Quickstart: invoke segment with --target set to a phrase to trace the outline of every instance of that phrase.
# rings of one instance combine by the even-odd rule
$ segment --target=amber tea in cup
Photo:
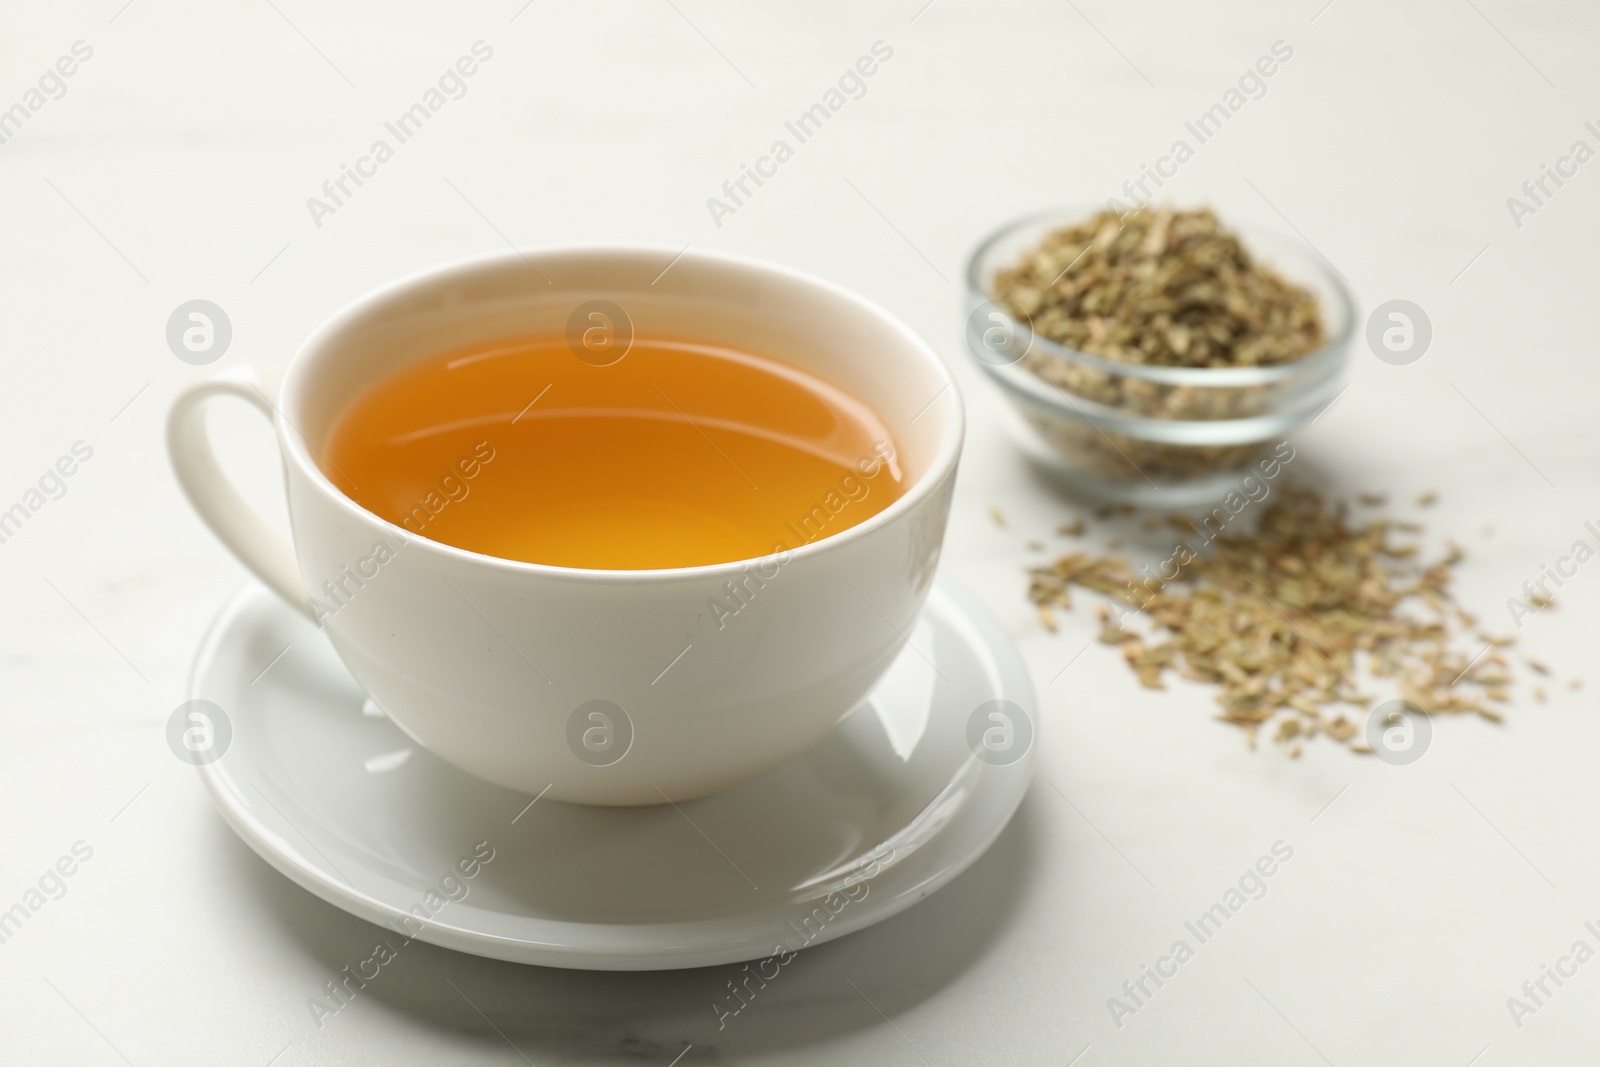
[[[691,567],[763,557],[850,529],[880,512],[904,493],[905,483],[887,427],[867,405],[828,381],[777,359],[691,340],[636,338],[623,358],[602,367],[574,356],[564,335],[545,335],[478,344],[422,359],[376,382],[352,401],[335,423],[326,447],[326,474],[359,505],[416,535],[484,555],[561,567],[624,570]]]

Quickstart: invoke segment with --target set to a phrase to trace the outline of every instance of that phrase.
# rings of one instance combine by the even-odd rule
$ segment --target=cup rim
[[[683,249],[655,242],[592,241],[551,244],[469,255],[412,271],[350,300],[315,328],[290,358],[279,387],[274,420],[284,458],[292,459],[316,488],[354,516],[396,532],[404,545],[419,543],[427,553],[504,572],[560,580],[620,583],[698,581],[735,575],[762,561],[782,557],[785,563],[840,548],[892,523],[930,496],[957,465],[965,434],[965,405],[951,370],[922,336],[879,303],[825,278],[764,259],[711,249]],[[924,360],[942,383],[929,407],[948,392],[954,405],[946,417],[934,455],[925,471],[896,501],[858,525],[782,552],[718,563],[675,568],[615,569],[569,567],[511,559],[475,552],[415,534],[366,509],[336,487],[312,456],[309,442],[285,409],[291,398],[298,395],[314,356],[378,305],[467,271],[488,268],[525,269],[534,260],[593,253],[621,253],[662,257],[661,262],[700,259],[817,288],[833,299],[852,305],[883,322],[906,342],[907,351]]]

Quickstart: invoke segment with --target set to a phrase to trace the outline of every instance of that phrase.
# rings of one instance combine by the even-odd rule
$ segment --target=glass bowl
[[[989,297],[995,273],[1018,262],[1052,231],[1089,219],[1099,209],[1090,206],[1041,213],[1008,224],[983,241],[971,255],[966,273],[966,343],[974,359],[1011,402],[1006,421],[1024,452],[1076,495],[1097,501],[1153,508],[1178,508],[1218,501],[1261,465],[1283,457],[1282,447],[1294,430],[1314,419],[1339,394],[1355,316],[1351,298],[1341,278],[1307,244],[1255,225],[1224,220],[1254,258],[1315,294],[1327,337],[1322,347],[1295,361],[1271,365],[1221,368],[1191,368],[1121,363],[1078,351],[1039,337]]]

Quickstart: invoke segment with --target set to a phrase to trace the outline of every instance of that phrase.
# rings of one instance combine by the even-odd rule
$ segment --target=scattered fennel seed
[[[1511,639],[1483,636],[1468,652],[1472,617],[1456,604],[1450,590],[1452,571],[1464,556],[1455,545],[1441,558],[1425,562],[1408,525],[1375,516],[1353,523],[1344,507],[1331,505],[1312,489],[1288,486],[1262,510],[1256,530],[1218,536],[1201,554],[1181,545],[1176,576],[1165,581],[1119,557],[1074,552],[1030,571],[1029,597],[1054,630],[1053,608],[1071,608],[1073,585],[1103,594],[1099,640],[1118,649],[1143,686],[1161,689],[1169,673],[1215,686],[1221,719],[1244,729],[1253,747],[1263,725],[1279,743],[1298,745],[1321,734],[1360,752],[1365,717],[1354,713],[1373,704],[1372,681],[1383,680],[1428,715],[1474,714],[1498,723],[1501,714],[1488,704],[1509,701],[1510,663],[1501,650]]]

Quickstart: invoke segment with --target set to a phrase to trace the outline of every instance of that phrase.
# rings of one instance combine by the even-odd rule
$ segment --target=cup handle
[[[315,622],[292,549],[267,527],[232,486],[218,464],[208,436],[204,417],[206,402],[221,395],[244,399],[275,424],[275,411],[263,387],[263,379],[270,379],[270,373],[247,365],[237,365],[182,390],[170,409],[167,425],[167,448],[177,480],[196,511],[225,546],[275,593]]]

